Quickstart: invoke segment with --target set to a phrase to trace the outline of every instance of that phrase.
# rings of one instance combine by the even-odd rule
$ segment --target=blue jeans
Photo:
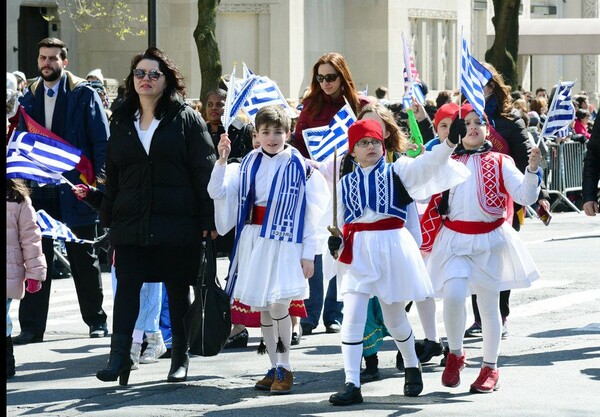
[[[10,316],[9,312],[12,299],[8,298],[6,300],[6,337],[11,336],[13,325]]]
[[[163,339],[167,348],[171,348],[172,342],[172,337],[171,324],[169,310],[169,305],[167,293],[164,282],[160,284],[163,286],[162,297],[162,307],[160,313],[160,330],[162,334]]]
[[[343,303],[337,301],[337,288],[336,277],[333,277],[329,282],[324,301],[323,299],[324,285],[323,280],[322,255],[315,256],[314,276],[309,279],[309,298],[304,300],[307,313],[307,317],[301,319],[301,325],[307,326],[318,327],[321,312],[323,312],[323,321],[326,326],[336,323],[341,324],[343,319],[342,307]]]

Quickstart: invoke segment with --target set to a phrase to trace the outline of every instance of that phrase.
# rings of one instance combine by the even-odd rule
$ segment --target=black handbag
[[[189,346],[189,354],[204,356],[215,356],[222,350],[229,337],[231,326],[231,308],[230,299],[219,283],[216,272],[216,262],[214,242],[210,239],[202,241],[201,254],[201,259],[197,283],[194,289],[195,298],[184,318],[184,327]]]

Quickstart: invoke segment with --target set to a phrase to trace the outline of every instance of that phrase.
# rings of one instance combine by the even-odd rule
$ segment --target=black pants
[[[123,276],[118,278],[113,313],[113,334],[123,334],[132,335],[139,312],[140,304],[140,293],[141,287],[144,281],[144,277]],[[188,310],[191,304],[190,291],[190,284],[181,280],[169,280],[165,282],[165,287],[167,291],[171,328],[173,336],[185,335],[183,324],[183,317]]]
[[[107,316],[102,307],[103,295],[101,272],[98,258],[91,244],[65,243],[68,258],[83,320],[88,326],[106,324]],[[24,298],[20,301],[19,310],[19,320],[21,329],[28,331],[40,336],[45,333],[47,321],[52,281],[54,250],[54,243],[52,239],[43,238],[42,242],[43,250],[48,267],[46,281],[43,282],[41,291],[33,294],[27,292]],[[92,240],[97,236],[97,228],[95,224],[69,228],[78,238]]]

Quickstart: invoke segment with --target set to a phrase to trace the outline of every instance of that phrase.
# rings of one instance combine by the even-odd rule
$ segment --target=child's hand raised
[[[231,152],[231,141],[226,133],[221,134],[219,145],[218,143],[217,147],[217,151],[219,156],[218,163],[222,165],[226,165],[228,157]]]
[[[529,155],[529,161],[528,170],[531,172],[536,172],[542,159],[541,152],[541,150],[537,147],[533,147],[530,152]]]

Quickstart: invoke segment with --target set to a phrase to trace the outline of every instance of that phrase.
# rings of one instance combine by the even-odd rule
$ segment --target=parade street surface
[[[251,328],[248,348],[226,350],[213,357],[191,357],[187,382],[166,383],[171,359],[160,359],[156,364],[142,364],[130,374],[128,387],[96,380],[95,373],[107,364],[110,338],[91,339],[80,315],[72,278],[53,281],[48,327],[43,343],[15,346],[16,376],[6,382],[7,416],[171,417],[204,416],[370,416],[476,416],[495,417],[518,416],[600,416],[600,216],[587,217],[582,213],[553,213],[552,222],[547,227],[538,219],[528,218],[520,233],[537,264],[542,276],[531,288],[514,290],[510,298],[509,335],[502,341],[499,360],[500,390],[490,394],[470,394],[468,388],[478,375],[482,354],[481,338],[465,338],[467,366],[461,373],[462,384],[455,388],[442,387],[440,356],[423,365],[424,391],[414,399],[403,395],[404,374],[395,369],[396,350],[389,336],[378,354],[381,379],[362,385],[364,403],[345,407],[332,406],[327,399],[343,385],[344,377],[339,334],[326,334],[322,322],[312,335],[303,337],[299,345],[292,347],[291,356],[294,384],[292,394],[275,396],[254,389],[255,382],[265,374],[269,366],[267,357],[256,354],[260,338],[260,329]],[[109,330],[112,330],[112,297],[110,273],[103,273],[105,294],[104,307],[109,314]],[[414,307],[408,314],[417,338],[423,338],[423,331]],[[14,301],[10,312],[14,323],[13,337],[20,332],[17,314],[19,302]],[[437,300],[437,322],[440,335],[445,336],[442,318],[442,302]],[[219,259],[219,278],[226,277],[227,260]],[[472,312],[469,300],[467,327],[472,323]]]

